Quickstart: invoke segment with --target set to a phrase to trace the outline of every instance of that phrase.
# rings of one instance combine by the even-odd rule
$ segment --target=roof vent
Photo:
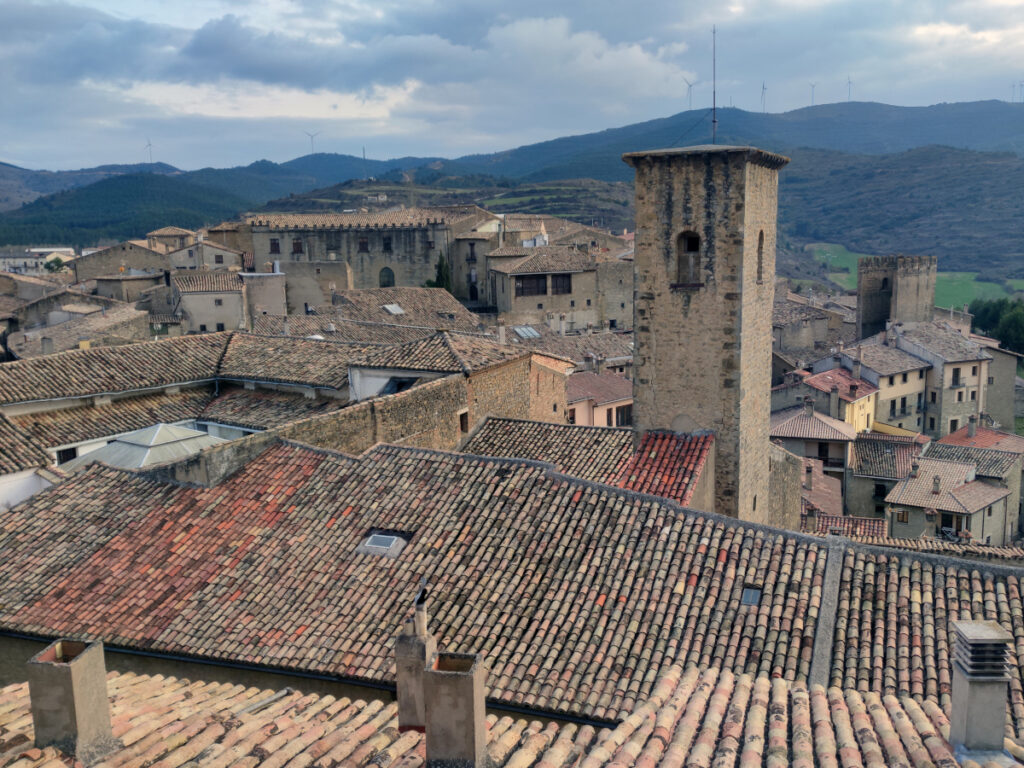
[[[1008,645],[1014,638],[996,621],[958,621],[952,623],[954,637],[952,695],[950,715],[950,741],[956,750],[1002,751],[1006,719],[1007,671]]]

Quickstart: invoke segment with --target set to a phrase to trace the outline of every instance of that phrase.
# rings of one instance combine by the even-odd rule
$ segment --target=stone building
[[[623,159],[636,169],[636,196],[634,422],[638,435],[657,428],[686,432],[709,430],[716,434],[716,511],[747,520],[766,519],[769,502],[769,439],[773,297],[774,291],[778,170],[789,161],[785,157],[749,147],[702,146],[626,154]]]
[[[937,259],[933,256],[897,256],[863,257],[858,261],[857,310],[858,339],[883,331],[887,320],[895,322],[923,322],[933,320],[937,271]]]

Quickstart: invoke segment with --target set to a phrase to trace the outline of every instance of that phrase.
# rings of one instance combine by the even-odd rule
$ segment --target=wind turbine
[[[761,99],[762,113],[766,112],[766,92],[767,90],[765,81],[763,81],[762,84]]]
[[[814,95],[816,84],[815,82],[812,82],[808,85],[810,85],[811,91],[811,106],[813,107],[815,102]]]
[[[698,81],[690,81],[684,77],[684,81],[686,82],[688,87],[687,91],[688,105],[688,110],[692,109],[692,87],[700,82]]]
[[[314,138],[319,135],[323,131],[318,131],[313,133],[307,132],[309,131],[304,131],[310,140],[311,150],[311,154],[315,153],[314,152]]]
[[[149,161],[151,165],[153,161],[152,152],[153,146],[149,138],[147,136],[147,143],[144,148],[148,150],[149,156]]]
[[[849,74],[848,76],[848,102],[852,101],[851,100],[852,92],[852,79],[851,81]]]

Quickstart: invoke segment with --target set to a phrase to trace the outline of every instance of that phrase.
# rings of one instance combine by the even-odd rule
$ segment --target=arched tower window
[[[881,289],[885,290],[889,288],[889,281],[888,277],[884,277],[882,280]]]
[[[676,244],[677,270],[676,283],[688,287],[698,287],[702,286],[700,263],[700,236],[693,231],[685,231],[678,236]]]
[[[756,279],[758,284],[762,284],[764,275],[764,232],[761,230],[758,237],[757,254],[757,266]]]
[[[393,287],[395,284],[395,279],[393,270],[387,267],[385,267],[380,270],[379,277],[379,286],[382,288]]]

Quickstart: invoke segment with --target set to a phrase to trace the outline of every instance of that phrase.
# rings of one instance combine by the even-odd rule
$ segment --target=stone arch
[[[383,288],[394,287],[395,283],[395,276],[393,270],[388,267],[383,267],[379,273],[379,287]]]

